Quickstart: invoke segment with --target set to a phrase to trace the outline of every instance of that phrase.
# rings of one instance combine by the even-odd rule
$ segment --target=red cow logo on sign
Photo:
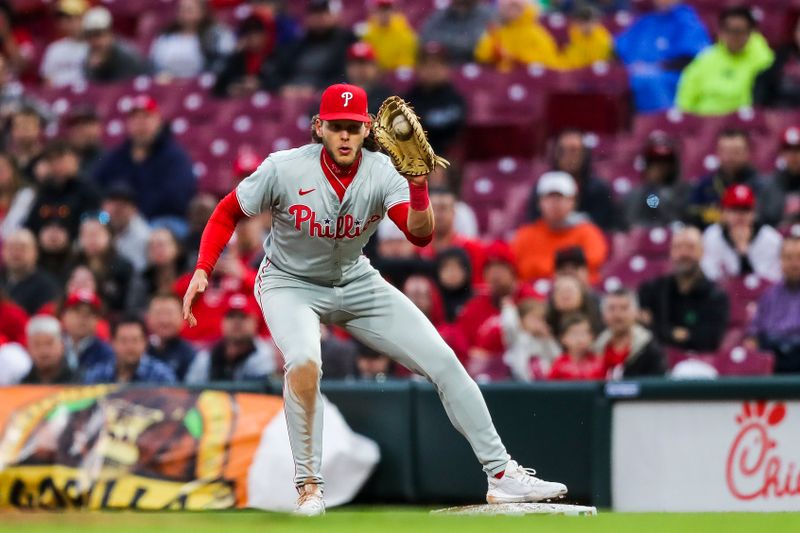
[[[770,405],[765,401],[752,402],[744,402],[741,414],[737,415],[736,421],[740,428],[729,450],[726,465],[726,479],[728,487],[733,496],[739,500],[747,501],[759,499],[782,498],[800,495],[800,473],[795,462],[788,460],[781,455],[777,439],[773,438],[775,429],[783,422],[786,415],[786,406],[781,401]]]

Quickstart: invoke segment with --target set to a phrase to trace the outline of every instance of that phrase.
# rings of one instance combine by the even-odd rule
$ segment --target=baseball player
[[[538,479],[533,471],[511,460],[494,426],[480,390],[422,312],[399,291],[384,280],[361,251],[383,217],[388,216],[417,247],[431,242],[434,222],[428,196],[427,175],[402,177],[385,154],[363,148],[374,144],[365,90],[353,85],[336,84],[323,91],[319,114],[312,125],[313,144],[271,154],[217,206],[203,233],[196,269],[184,298],[184,317],[192,327],[197,323],[191,311],[192,302],[207,288],[209,275],[240,219],[269,210],[273,216],[272,230],[265,242],[266,255],[258,272],[254,290],[264,318],[285,360],[284,401],[298,493],[296,512],[307,516],[325,513],[321,472],[322,423],[320,323],[340,325],[358,340],[429,379],[437,389],[452,424],[466,437],[488,477],[488,503],[533,502],[564,496],[567,486]]]

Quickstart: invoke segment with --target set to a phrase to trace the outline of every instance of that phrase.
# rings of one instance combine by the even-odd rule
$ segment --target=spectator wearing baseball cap
[[[578,129],[568,128],[559,132],[552,145],[551,163],[552,169],[569,173],[574,179],[578,187],[576,210],[586,214],[595,224],[607,232],[618,228],[620,220],[619,209],[613,199],[612,192],[606,180],[596,174],[592,159],[592,150],[584,140],[584,132]],[[531,190],[528,200],[527,213],[528,220],[535,221],[540,218],[539,199],[534,186]]]
[[[364,42],[368,43],[374,48],[377,63],[380,68],[386,71],[393,70],[403,67],[413,67],[415,62],[417,50],[417,36],[407,19],[397,8],[397,0],[372,0],[371,12],[367,22],[366,30],[362,38]]]
[[[64,340],[66,348],[66,355],[70,368],[80,373],[93,366],[112,362],[114,355],[111,347],[96,335],[98,321],[102,312],[102,304],[96,293],[83,289],[68,294],[61,308],[60,316],[64,331]]]
[[[800,107],[800,74],[795,67],[800,59],[800,17],[793,26],[791,38],[784,45],[777,49],[774,60],[769,68],[762,72],[756,79],[753,98],[755,106],[774,108],[795,108]]]
[[[115,383],[143,383],[167,385],[175,384],[177,380],[173,371],[170,367],[147,353],[147,330],[145,325],[138,317],[126,316],[116,322],[112,328],[112,344],[114,351],[113,361],[93,365],[87,369],[83,376],[83,383],[88,384]]]
[[[685,220],[688,201],[691,194],[691,185],[680,179],[680,158],[676,140],[662,132],[656,131],[649,136],[641,154],[644,164],[642,172],[642,183],[636,186],[627,196],[622,203],[625,210],[627,225],[641,227],[664,226],[677,221]]]
[[[480,39],[475,49],[475,58],[478,62],[494,65],[498,70],[506,72],[518,67],[536,63],[549,68],[561,68],[558,46],[549,31],[538,22],[536,7],[527,0],[497,0],[497,21],[489,26]]]
[[[272,345],[260,339],[257,334],[261,314],[260,310],[249,295],[236,293],[228,296],[222,320],[222,339],[211,347],[198,353],[188,371],[185,380],[188,384],[203,384],[208,382],[257,380],[262,381],[276,371],[276,352]]]
[[[84,65],[88,52],[88,45],[82,38],[82,16],[89,7],[87,0],[59,0],[56,6],[57,25],[60,38],[50,43],[45,50],[39,70],[41,77],[49,86],[60,87],[77,84],[84,81]]]
[[[456,319],[456,323],[470,346],[470,357],[481,357],[473,348],[486,352],[488,342],[498,339],[494,336],[490,339],[479,339],[481,331],[488,331],[487,327],[480,329],[487,321],[500,319],[500,303],[504,298],[509,297],[516,303],[525,298],[532,297],[541,299],[541,295],[537,294],[529,284],[518,282],[518,259],[508,244],[501,241],[496,241],[487,245],[485,252],[485,260],[483,264],[483,278],[485,283],[475,291],[474,296],[464,305]],[[479,340],[485,341],[479,346]]]
[[[423,24],[420,34],[420,42],[424,45],[430,42],[438,42],[449,51],[448,59],[455,63],[464,63],[474,61],[474,52],[477,44],[493,17],[493,10],[491,6],[478,0],[457,0],[450,3],[445,7],[434,12]]]
[[[186,230],[185,218],[189,202],[197,190],[197,182],[188,153],[173,136],[169,125],[165,123],[156,100],[151,95],[141,94],[132,99],[126,122],[127,138],[109,152],[107,157],[98,165],[93,180],[105,190],[114,184],[123,183],[136,193],[136,204],[143,217],[150,221],[166,224],[181,236]]]
[[[88,105],[76,105],[66,114],[63,121],[63,127],[66,139],[77,152],[80,159],[80,175],[85,177],[92,176],[97,165],[105,156],[107,152],[103,143],[103,135],[104,125],[94,106]]]
[[[452,81],[452,73],[449,64],[449,52],[441,43],[430,41],[420,48],[416,68],[416,80],[405,96],[423,122],[429,141],[436,153],[446,153],[455,143],[463,130],[467,115],[467,103]]]
[[[275,70],[277,65],[276,48],[277,37],[274,17],[260,12],[255,12],[240,22],[237,28],[237,43],[236,50],[223,60],[212,92],[219,97],[235,97],[250,94],[258,90],[273,90],[280,84]]]
[[[112,232],[114,246],[118,254],[130,262],[136,273],[142,272],[147,264],[147,245],[151,231],[150,227],[139,211],[136,202],[136,194],[127,183],[122,182],[111,185],[105,194],[102,203],[102,211],[108,214],[108,224]]]
[[[704,251],[701,266],[706,277],[714,281],[720,280],[725,278],[755,274],[764,279],[774,282],[780,279],[780,252],[782,240],[780,233],[770,226],[757,223],[756,216],[756,197],[751,188],[746,185],[735,185],[728,188],[723,196],[721,221],[708,227],[703,234],[703,245]]]
[[[51,141],[43,153],[42,159],[47,162],[47,173],[43,175],[39,192],[31,210],[26,226],[37,234],[48,219],[55,218],[62,219],[67,226],[71,238],[76,238],[82,214],[98,209],[101,200],[93,188],[80,175],[80,161],[77,151],[68,143],[62,140]]]
[[[780,214],[782,223],[792,224],[800,221],[800,126],[790,126],[783,131],[781,136],[780,155],[778,169],[769,180],[779,192],[780,201],[775,203],[782,206]]]
[[[567,172],[551,171],[542,175],[537,184],[536,191],[539,201],[541,220],[521,226],[512,238],[511,245],[517,257],[520,279],[527,281],[552,277],[555,271],[555,257],[558,250],[575,246],[582,248],[588,264],[590,281],[595,284],[599,278],[599,269],[607,257],[608,251],[607,241],[601,230],[587,219],[585,215],[575,212],[577,191],[575,180]]]
[[[309,0],[304,23],[306,31],[300,39],[285,48],[282,52],[278,75],[284,85],[282,90],[285,95],[298,97],[309,96],[315,92],[339,81],[344,78],[347,52],[348,48],[356,39],[352,31],[344,26],[339,19],[338,7],[326,0]]]
[[[82,21],[82,30],[88,46],[88,53],[84,67],[85,79],[95,83],[112,83],[129,79],[139,75],[147,74],[151,71],[148,63],[133,47],[116,37],[112,29],[113,22],[111,13],[104,6],[95,6],[84,13]]]
[[[395,93],[382,80],[382,73],[377,63],[375,50],[371,44],[362,41],[352,44],[349,48],[347,54],[346,74],[348,83],[363,88],[367,94],[369,112],[375,114],[384,100]]]

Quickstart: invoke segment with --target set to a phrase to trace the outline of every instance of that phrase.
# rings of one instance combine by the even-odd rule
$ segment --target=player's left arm
[[[407,226],[410,233],[416,237],[426,239],[432,235],[434,228],[434,217],[428,194],[427,176],[408,176],[410,201],[407,219]]]

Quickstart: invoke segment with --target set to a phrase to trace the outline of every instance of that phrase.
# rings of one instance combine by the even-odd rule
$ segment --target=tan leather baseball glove
[[[449,166],[449,161],[435,154],[426,136],[419,119],[414,112],[412,107],[401,98],[397,96],[391,96],[384,101],[378,111],[372,129],[376,141],[388,154],[399,173],[408,176],[417,176],[429,174],[438,165],[445,167]]]

